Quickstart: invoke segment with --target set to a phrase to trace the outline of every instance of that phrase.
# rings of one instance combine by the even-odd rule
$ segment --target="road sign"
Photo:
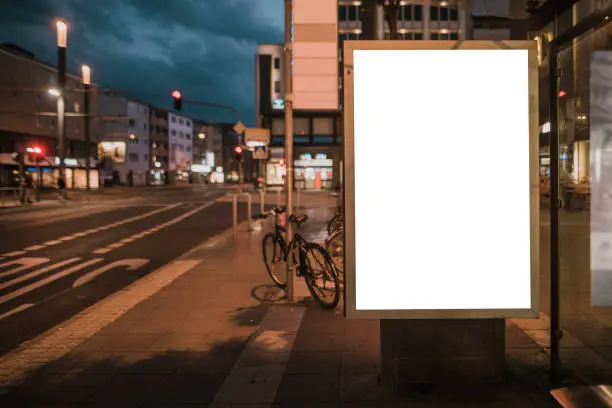
[[[255,146],[253,152],[253,159],[263,160],[267,159],[268,155],[268,147],[264,145],[260,145],[262,146]]]
[[[247,128],[245,131],[245,143],[249,146],[264,145],[268,145],[270,141],[270,130],[261,128]]]
[[[241,121],[238,121],[233,128],[234,131],[240,135],[241,134],[245,131],[246,127],[244,125]]]
[[[274,110],[284,110],[285,105],[284,100],[285,99],[275,99],[274,101],[273,99],[272,108]]]

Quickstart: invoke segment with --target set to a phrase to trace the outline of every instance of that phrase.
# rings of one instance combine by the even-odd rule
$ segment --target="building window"
[[[191,147],[187,146],[186,149],[187,152],[191,152],[192,148],[191,150]]]
[[[453,8],[451,8],[450,11],[450,20],[453,21],[457,21],[458,19],[458,10]]]
[[[412,6],[410,5],[405,5],[400,7],[400,19],[405,21],[409,21],[412,20]]]
[[[276,119],[272,119],[271,132],[272,135],[277,136],[284,136],[285,134],[285,128],[284,119],[278,118],[274,118]]]
[[[186,120],[186,126],[191,127],[192,125],[190,121],[188,120]]]
[[[449,18],[449,9],[445,7],[442,7],[440,10],[440,20],[445,21],[447,21]]]
[[[294,118],[293,122],[293,126],[294,134],[297,135],[310,135],[309,120],[308,118]]]
[[[35,119],[36,127],[39,128],[41,127],[40,118],[39,116],[35,116]]]
[[[459,38],[459,33],[457,32],[451,32],[450,35],[450,39],[453,40],[458,40]]]
[[[174,123],[176,123],[177,119],[176,121],[176,117],[172,116],[171,118],[171,122]]]
[[[333,135],[333,118],[313,118],[313,135]]]
[[[191,139],[191,135],[190,133],[186,133],[185,136],[186,139],[189,140]]]
[[[279,57],[275,57],[274,60],[274,69],[280,69],[280,59]]]
[[[423,40],[423,33],[414,33],[414,40]]]
[[[41,96],[42,95],[38,94],[36,96],[36,103],[41,103]]]
[[[359,6],[347,6],[348,8],[348,20],[351,21],[358,21],[360,17]]]
[[[179,119],[179,123],[180,125],[184,125],[185,123],[183,119]]]
[[[413,5],[413,17],[415,21],[421,21],[422,19],[422,14],[423,6],[421,5]]]
[[[281,86],[280,81],[275,81],[274,84],[274,92],[276,93],[280,93],[281,91]]]
[[[341,21],[346,21],[347,19],[347,6],[343,5],[339,5],[341,6],[338,6],[338,19]]]
[[[80,104],[77,102],[75,102],[74,105],[74,111],[75,113],[79,113],[80,111]]]
[[[129,125],[131,128],[135,127],[135,120],[130,118],[129,121]]]
[[[172,136],[176,136],[177,134],[176,130],[172,130],[171,133]]]
[[[144,160],[147,161],[148,159],[148,154],[144,154]]]
[[[438,37],[440,37],[438,33],[431,33],[431,40],[437,40],[441,39]]]
[[[182,152],[183,150],[184,152],[184,146],[182,145],[178,145],[178,150]]]
[[[148,127],[146,123],[144,123],[143,126],[144,130],[148,130]]]
[[[130,153],[129,152],[128,157],[131,162],[138,162],[139,160],[139,155],[136,153]]]
[[[430,6],[430,17],[431,21],[438,21],[439,19],[439,8],[436,6]]]
[[[54,129],[55,127],[55,122],[56,122],[54,118],[51,118],[49,122],[50,124],[50,128]]]

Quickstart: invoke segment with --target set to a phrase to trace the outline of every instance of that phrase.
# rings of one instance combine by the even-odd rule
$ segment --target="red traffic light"
[[[182,97],[182,93],[178,90],[176,89],[172,91],[172,97],[175,99],[181,99]]]
[[[234,149],[234,151],[238,154],[242,153],[242,147],[238,146],[237,145]]]

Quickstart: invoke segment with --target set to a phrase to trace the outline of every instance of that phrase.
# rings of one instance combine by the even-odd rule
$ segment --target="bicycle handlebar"
[[[268,216],[272,216],[279,215],[285,212],[286,212],[286,207],[274,207],[274,208],[270,210],[260,214],[253,216],[253,219],[264,219],[268,217]]]

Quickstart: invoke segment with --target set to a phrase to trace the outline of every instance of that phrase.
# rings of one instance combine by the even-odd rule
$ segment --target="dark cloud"
[[[41,60],[53,62],[55,57],[54,18],[63,17],[70,23],[69,39],[70,66],[76,70],[79,63],[92,64],[94,78],[101,86],[133,90],[133,97],[166,107],[170,105],[169,91],[175,87],[181,88],[188,99],[197,99],[235,106],[246,123],[252,124],[254,119],[254,59],[258,43],[280,43],[282,39],[282,0],[67,0],[52,2],[48,0],[0,0],[3,11],[0,15],[0,42],[13,42],[33,51]],[[185,113],[199,118],[226,121],[235,120],[232,113],[217,109],[185,106]]]

